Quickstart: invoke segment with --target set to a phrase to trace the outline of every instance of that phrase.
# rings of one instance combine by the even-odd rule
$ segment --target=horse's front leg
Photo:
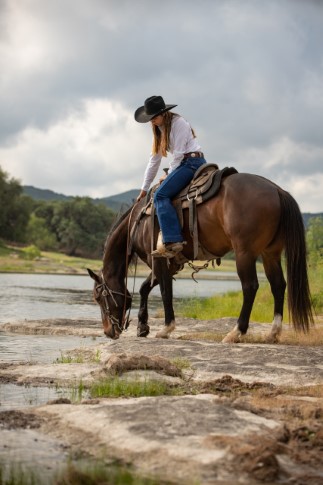
[[[163,329],[156,333],[156,338],[169,338],[171,332],[173,332],[175,328],[175,318],[173,306],[173,279],[172,274],[169,270],[166,258],[159,258],[154,261],[155,267],[155,273],[159,284],[164,308],[165,318],[165,325]]]
[[[140,305],[139,309],[138,316],[137,337],[145,337],[149,334],[150,330],[148,323],[148,298],[151,290],[159,283],[155,277],[152,283],[152,273],[150,273],[146,280],[142,284],[140,290]]]

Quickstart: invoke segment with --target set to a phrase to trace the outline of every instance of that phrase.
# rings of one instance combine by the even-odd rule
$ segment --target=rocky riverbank
[[[95,383],[110,376],[137,382],[158,381],[166,384],[169,392],[161,396],[98,398],[85,397],[80,401],[65,399],[41,406],[0,412],[0,458],[21,455],[22,462],[29,459],[26,447],[17,446],[17,436],[21,443],[35,439],[43,446],[32,446],[35,466],[51,468],[70,454],[83,454],[96,458],[129,463],[142,474],[177,484],[254,483],[318,484],[323,482],[323,368],[321,347],[309,347],[244,343],[231,345],[196,339],[186,340],[198,332],[224,334],[233,327],[233,319],[206,321],[179,318],[176,330],[168,340],[155,339],[154,335],[163,322],[158,318],[150,320],[151,334],[147,339],[137,339],[135,325],[117,341],[91,344],[68,352],[69,363],[46,364],[28,363],[0,365],[0,382],[20,385],[69,388],[81,384],[85,390]],[[95,321],[57,320],[2,325],[0,330],[40,334],[71,335],[102,335],[101,326]],[[251,324],[251,333],[263,336],[271,326]]]

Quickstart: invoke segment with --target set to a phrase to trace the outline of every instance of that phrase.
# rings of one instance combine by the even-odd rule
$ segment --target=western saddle
[[[199,244],[198,235],[198,227],[197,223],[196,206],[205,202],[216,195],[220,188],[222,179],[238,172],[234,167],[226,167],[220,170],[217,164],[211,163],[205,163],[196,172],[191,182],[183,189],[179,193],[172,201],[178,215],[181,226],[183,227],[184,220],[183,215],[183,209],[189,209],[189,229],[193,242],[193,246],[194,260],[216,259],[218,257],[210,254]],[[146,204],[139,218],[144,215],[151,215],[153,230],[155,222],[155,213],[153,201],[153,195],[160,184],[155,184],[146,196]],[[154,248],[154,242],[152,239],[152,251]],[[154,229],[151,234],[154,234]]]

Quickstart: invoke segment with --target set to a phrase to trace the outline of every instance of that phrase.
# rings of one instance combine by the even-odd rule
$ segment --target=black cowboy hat
[[[178,105],[166,105],[163,98],[160,96],[152,96],[145,100],[144,106],[138,108],[135,112],[134,117],[137,122],[142,123],[150,122],[149,121],[156,116],[174,108],[174,107]]]

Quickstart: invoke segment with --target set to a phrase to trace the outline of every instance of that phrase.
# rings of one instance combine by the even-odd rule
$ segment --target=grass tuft
[[[65,364],[80,363],[84,363],[84,358],[82,354],[78,354],[74,356],[68,355],[64,355],[61,351],[61,356],[57,358],[54,362],[54,364]]]
[[[106,485],[162,485],[167,483],[162,480],[143,477],[135,473],[129,467],[118,465],[106,465],[100,462],[94,463],[68,463],[61,471],[57,473],[50,479],[48,475],[46,478],[41,477],[41,472],[36,470],[23,469],[21,465],[14,463],[8,466],[0,464],[0,485],[46,485],[50,484],[55,485],[95,485],[99,484]]]
[[[89,391],[92,398],[106,397],[110,397],[114,398],[119,397],[141,397],[148,396],[171,395],[178,395],[180,391],[167,383],[153,380],[137,381],[139,380],[129,381],[123,379],[118,376],[114,376],[92,384]]]
[[[36,473],[28,468],[24,469],[21,464],[17,463],[5,464],[0,464],[0,485],[36,485],[45,484],[45,482],[37,477]]]
[[[103,464],[98,463],[92,466],[88,465],[78,465],[70,464],[59,476],[53,485],[95,485],[99,484],[106,485],[156,485],[166,483],[162,481],[139,476],[125,467],[119,466],[106,466]]]
[[[191,368],[191,364],[189,360],[185,358],[179,357],[177,357],[170,360],[171,363],[180,370],[184,370],[189,369]]]

